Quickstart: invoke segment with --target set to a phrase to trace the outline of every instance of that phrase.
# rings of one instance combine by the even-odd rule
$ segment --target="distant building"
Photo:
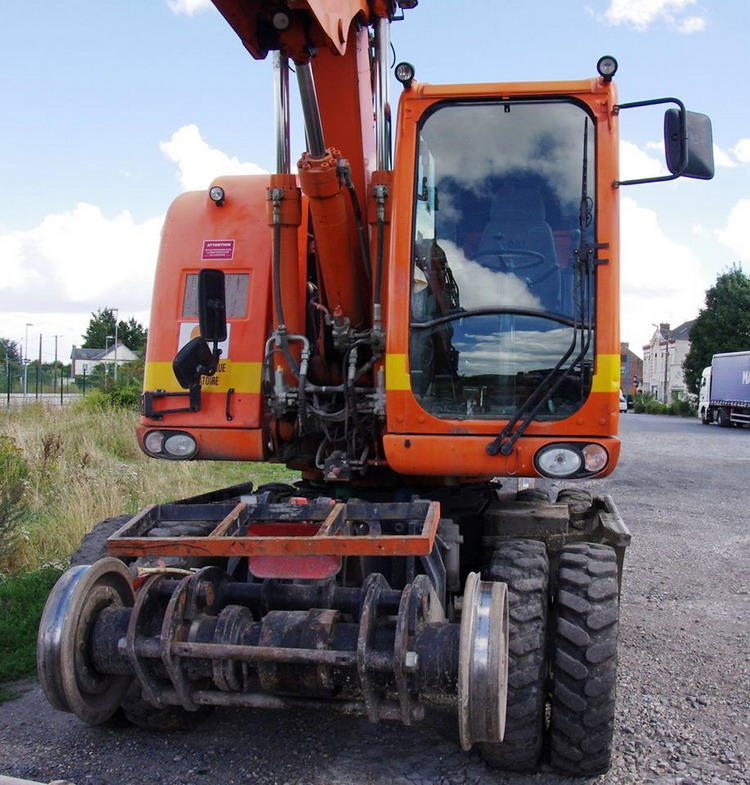
[[[658,401],[667,403],[687,397],[688,389],[685,382],[682,364],[690,348],[690,331],[696,320],[691,320],[672,329],[669,323],[662,323],[655,331],[649,344],[644,345],[643,374],[642,390],[655,396]]]
[[[117,348],[113,345],[104,349],[92,348],[79,348],[74,346],[71,353],[71,373],[73,377],[85,375],[89,376],[97,366],[103,364],[110,369],[114,368],[115,360],[118,367],[126,363],[136,360],[137,356],[126,346],[121,342],[117,342]]]
[[[629,348],[629,343],[621,343],[620,356],[620,387],[625,395],[635,395],[641,388],[643,377],[643,360],[639,357]]]

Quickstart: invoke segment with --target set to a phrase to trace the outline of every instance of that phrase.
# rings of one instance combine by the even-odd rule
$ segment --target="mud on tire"
[[[544,543],[530,540],[512,540],[504,543],[493,553],[491,562],[482,575],[483,579],[505,582],[508,586],[509,608],[509,675],[505,737],[503,742],[496,744],[481,744],[481,756],[490,767],[512,770],[527,770],[537,767],[543,746],[547,672],[545,655],[548,599],[549,565]]]
[[[123,515],[106,519],[98,523],[83,539],[79,547],[72,555],[70,559],[70,566],[89,565],[108,555],[107,551],[106,540],[133,517],[129,515]]]
[[[550,726],[550,763],[557,769],[574,776],[590,776],[606,772],[610,766],[615,709],[618,620],[619,613],[618,576],[615,552],[609,546],[586,543],[565,546],[560,554],[555,610],[552,662],[552,696]]]

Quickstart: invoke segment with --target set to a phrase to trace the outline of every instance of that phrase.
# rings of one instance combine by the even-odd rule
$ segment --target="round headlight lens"
[[[558,478],[574,476],[579,472],[583,464],[583,457],[577,450],[569,446],[557,446],[553,445],[540,450],[536,458],[537,467],[542,474]]]
[[[407,62],[402,62],[395,66],[395,76],[398,81],[405,86],[409,86],[415,77],[415,70],[413,65]]]
[[[607,81],[611,81],[618,69],[618,64],[616,59],[611,56],[602,56],[597,63],[597,72]]]
[[[220,207],[224,205],[226,197],[224,189],[220,186],[212,186],[209,190],[209,197],[216,205]]]
[[[192,457],[197,451],[197,443],[193,437],[184,433],[174,433],[165,438],[163,446],[164,451],[173,458],[187,459]]]
[[[606,466],[608,462],[608,455],[606,450],[602,445],[596,444],[589,444],[584,447],[582,451],[584,458],[584,464],[587,471],[593,473],[597,473],[603,470]]]
[[[144,437],[144,446],[147,452],[153,455],[157,455],[162,453],[164,441],[164,435],[159,431],[151,431]]]

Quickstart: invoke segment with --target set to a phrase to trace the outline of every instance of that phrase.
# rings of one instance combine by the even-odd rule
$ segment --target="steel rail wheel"
[[[538,765],[544,742],[547,677],[547,618],[549,583],[549,564],[545,543],[532,540],[509,540],[494,550],[490,564],[482,571],[485,579],[507,583],[509,606],[509,672],[505,734],[502,743],[481,745],[481,755],[486,764],[494,768],[509,770],[531,770]]]
[[[96,725],[106,721],[116,712],[131,680],[129,676],[100,674],[94,667],[90,655],[90,641],[93,628],[99,614],[107,608],[133,607],[134,599],[130,573],[120,560],[107,557],[90,566],[76,566],[67,571],[56,584],[47,600],[40,625],[37,641],[37,663],[39,679],[46,696],[52,705],[61,710],[72,712],[88,724]]]
[[[551,668],[552,698],[550,725],[550,753],[552,767],[574,776],[592,776],[606,772],[610,765],[615,709],[619,605],[618,572],[615,553],[609,546],[587,543],[566,545],[560,553],[555,610],[554,654]]]
[[[466,751],[476,742],[500,742],[504,736],[508,677],[508,600],[506,584],[480,580],[478,573],[469,573],[464,590],[459,642],[458,699],[459,729],[461,746]]]

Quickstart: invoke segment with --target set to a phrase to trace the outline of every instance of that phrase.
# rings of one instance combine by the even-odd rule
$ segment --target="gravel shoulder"
[[[592,485],[592,489],[612,495],[634,536],[626,561],[621,614],[620,660],[614,766],[609,774],[592,780],[570,780],[547,770],[531,775],[497,773],[486,768],[477,755],[460,752],[454,713],[437,713],[411,729],[393,724],[370,725],[366,720],[303,712],[271,713],[227,710],[215,712],[199,729],[180,733],[150,734],[134,728],[91,728],[49,706],[34,680],[16,684],[20,698],[0,705],[0,774],[46,781],[64,777],[80,785],[233,785],[237,783],[264,783],[439,785],[473,783],[477,785],[568,784],[572,782],[675,785],[719,785],[750,782],[750,467],[750,432],[699,425],[698,421],[628,414],[623,419],[623,457],[613,477]]]

